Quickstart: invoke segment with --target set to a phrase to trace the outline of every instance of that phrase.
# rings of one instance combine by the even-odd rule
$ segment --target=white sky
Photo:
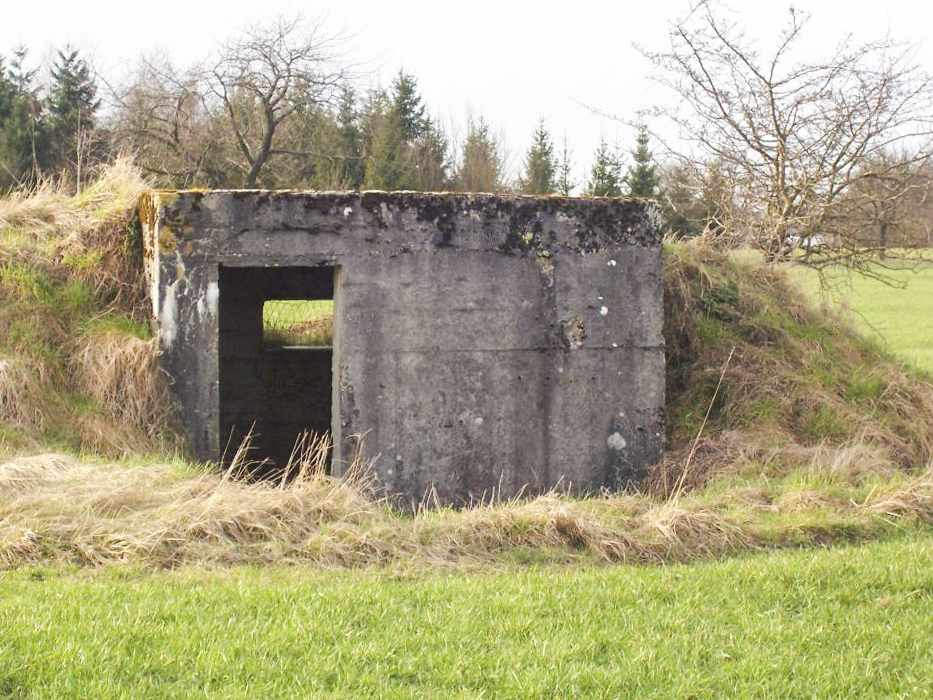
[[[326,16],[326,27],[353,35],[346,47],[348,59],[370,73],[370,80],[388,84],[400,67],[414,74],[430,110],[449,129],[461,129],[468,111],[484,115],[509,146],[514,167],[519,164],[538,119],[543,116],[558,145],[565,134],[574,153],[578,180],[582,180],[601,136],[631,149],[632,135],[627,127],[587,111],[580,102],[626,118],[665,99],[665,93],[646,78],[649,68],[632,43],[660,50],[666,46],[668,22],[687,11],[687,0],[574,0],[474,0],[456,3],[439,0],[233,0],[218,2],[164,0],[3,0],[0,16],[0,53],[8,54],[17,43],[28,46],[35,61],[49,59],[54,49],[70,42],[88,53],[104,76],[113,77],[133,64],[140,55],[161,48],[182,62],[208,55],[215,42],[256,20],[300,12],[309,17]],[[933,73],[933,44],[925,35],[933,23],[933,5],[925,0],[803,0],[792,4],[813,14],[807,33],[808,51],[829,51],[847,32],[864,41],[889,32],[894,38],[919,43],[918,62]],[[766,40],[782,27],[790,2],[758,0],[737,18],[750,35]]]

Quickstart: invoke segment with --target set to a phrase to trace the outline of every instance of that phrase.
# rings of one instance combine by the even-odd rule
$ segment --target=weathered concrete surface
[[[153,303],[165,368],[173,378],[183,420],[199,457],[217,460],[228,436],[221,431],[224,344],[237,346],[228,334],[221,344],[221,316],[256,317],[256,310],[220,302],[238,292],[220,283],[229,268],[334,268],[335,328],[332,404],[335,472],[340,474],[362,434],[364,459],[372,459],[379,482],[402,500],[418,501],[432,488],[443,502],[462,502],[495,494],[537,493],[561,484],[579,493],[623,485],[661,457],[664,369],[661,243],[655,207],[642,201],[458,194],[193,191],[155,193],[142,205]]]

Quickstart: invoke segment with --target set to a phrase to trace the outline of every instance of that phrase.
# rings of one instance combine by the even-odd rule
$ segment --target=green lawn
[[[0,698],[272,698],[317,697],[520,698],[927,697],[933,687],[933,544],[929,535],[915,534],[882,543],[832,549],[784,552],[698,565],[649,568],[518,569],[480,574],[314,571],[283,567],[213,571],[192,569],[154,574],[116,569],[74,572],[23,570],[0,575]]]
[[[187,567],[172,571],[116,566],[80,569],[26,568],[0,573],[0,698],[291,698],[295,697],[508,698],[933,697],[933,531],[921,525],[886,541],[834,548],[748,554],[724,561],[665,566],[523,566],[516,564],[476,572],[391,568],[323,570],[301,565],[219,569]],[[904,291],[857,277],[843,296],[905,357],[933,372],[933,265],[902,274],[909,283]],[[796,269],[791,272],[816,295],[813,273]],[[813,527],[801,518],[800,539],[813,544]],[[300,312],[320,311],[306,303]]]
[[[914,263],[909,269],[887,272],[901,287],[859,275],[836,272],[828,278],[834,283],[832,291],[825,299],[832,305],[845,304],[854,311],[859,325],[868,333],[874,335],[888,344],[891,349],[921,368],[933,373],[933,263]],[[814,272],[795,266],[790,272],[814,298],[820,298],[818,279]]]

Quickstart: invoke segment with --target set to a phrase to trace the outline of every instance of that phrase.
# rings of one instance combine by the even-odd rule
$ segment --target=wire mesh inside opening
[[[266,349],[289,348],[328,348],[333,346],[333,325],[334,303],[331,298],[321,300],[266,300],[263,305],[263,341]]]

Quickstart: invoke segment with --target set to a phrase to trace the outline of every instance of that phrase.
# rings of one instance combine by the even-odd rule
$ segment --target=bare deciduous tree
[[[117,88],[110,86],[110,94],[115,106],[111,127],[114,140],[120,149],[134,153],[139,163],[148,171],[172,186],[190,186],[197,185],[230,186],[225,170],[220,165],[220,145],[213,134],[212,116],[204,98],[205,91],[200,70],[181,71],[163,56],[152,56],[141,61],[128,84]]]
[[[858,266],[868,250],[858,232],[864,230],[868,209],[855,201],[868,182],[886,182],[887,188],[870,187],[877,209],[891,211],[885,203],[902,200],[919,185],[912,175],[933,154],[933,81],[913,63],[910,49],[887,38],[857,46],[846,40],[823,61],[805,62],[798,59],[798,44],[808,16],[793,9],[773,48],[762,52],[732,23],[723,18],[723,8],[714,0],[700,0],[686,18],[671,25],[669,51],[644,53],[659,70],[657,78],[678,96],[678,109],[664,111],[675,121],[691,152],[684,156],[684,163],[716,162],[728,175],[733,186],[716,208],[728,234],[756,241],[774,262],[789,258],[798,247],[807,248],[812,260],[842,262]],[[905,154],[892,160],[893,153]]]
[[[313,127],[315,113],[334,99],[348,72],[338,61],[339,36],[325,35],[320,24],[307,22],[297,17],[255,26],[238,37],[223,44],[211,60],[187,70],[179,70],[166,59],[144,60],[126,88],[111,90],[117,106],[115,124],[117,143],[138,153],[141,164],[175,184],[254,187],[261,182],[270,186],[279,184],[271,172],[275,161],[285,158],[306,160],[316,156]]]
[[[294,116],[333,99],[345,75],[345,70],[336,61],[335,50],[339,38],[324,35],[319,24],[307,24],[299,18],[288,19],[280,18],[271,24],[252,28],[241,37],[224,45],[208,76],[208,84],[227,117],[223,125],[232,137],[238,156],[233,164],[243,172],[242,185],[248,188],[256,186],[261,172],[270,159],[281,155],[302,157],[314,154],[305,149],[305,144],[284,145],[276,143],[276,133]]]

